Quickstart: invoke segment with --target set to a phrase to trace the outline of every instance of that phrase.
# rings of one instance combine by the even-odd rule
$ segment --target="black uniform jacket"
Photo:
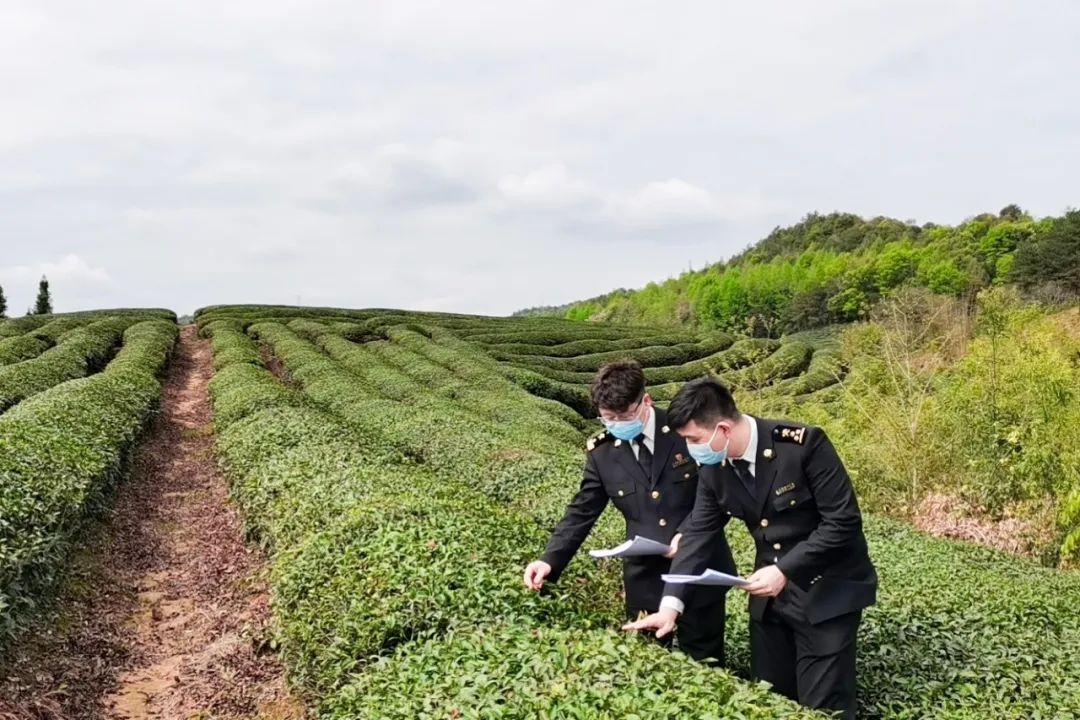
[[[715,545],[728,546],[721,532],[731,516],[743,520],[755,541],[755,569],[775,563],[789,581],[806,592],[802,603],[809,623],[816,624],[872,605],[876,598],[877,577],[862,530],[862,520],[852,483],[830,440],[821,428],[773,420],[755,419],[758,425],[758,441],[752,497],[729,463],[702,467],[694,510],[683,526],[684,535],[670,572],[694,575],[711,566]],[[750,615],[760,621],[770,598],[750,597]],[[681,597],[685,587],[669,583],[663,594]]]
[[[548,580],[556,581],[579,548],[610,500],[626,519],[626,539],[639,535],[668,544],[689,515],[698,494],[699,467],[690,457],[684,440],[667,424],[666,412],[654,407],[656,425],[651,471],[647,474],[636,459],[630,442],[620,441],[605,432],[590,439],[582,482],[564,516],[555,528],[542,558],[553,567]],[[658,607],[663,587],[660,575],[669,571],[670,560],[660,557],[624,558],[624,580],[628,604],[634,607],[654,610]],[[706,564],[719,570],[734,572],[732,556],[722,530],[718,530],[702,553]]]

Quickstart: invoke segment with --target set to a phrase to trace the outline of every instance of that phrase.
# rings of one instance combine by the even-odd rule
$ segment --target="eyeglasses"
[[[621,422],[635,419],[645,395],[641,395],[638,400],[621,413],[612,415],[611,417],[598,416],[596,419],[602,422]]]

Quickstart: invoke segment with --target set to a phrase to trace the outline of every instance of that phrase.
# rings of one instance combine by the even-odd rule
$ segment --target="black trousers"
[[[726,595],[728,588],[707,587],[693,589],[686,599],[685,611],[680,617],[674,637],[668,636],[660,641],[664,646],[677,648],[697,661],[710,665],[723,666],[725,658],[724,644],[726,615]],[[631,620],[657,611],[658,607],[647,607],[635,602],[628,592],[627,601],[627,615]]]
[[[750,620],[751,673],[753,677],[771,683],[775,691],[807,707],[842,711],[845,719],[856,718],[856,637],[862,611],[847,614],[816,624],[810,624],[802,611],[800,593],[791,594],[786,590],[770,602],[761,621]]]

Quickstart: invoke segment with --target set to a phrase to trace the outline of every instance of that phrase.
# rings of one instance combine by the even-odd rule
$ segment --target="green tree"
[[[853,326],[844,335],[844,354],[851,362],[851,373],[842,381],[842,415],[850,442],[858,442],[859,454],[852,460],[860,477],[873,479],[871,484],[859,488],[878,501],[896,507],[913,507],[926,491],[931,480],[936,477],[944,458],[937,450],[938,439],[930,424],[934,414],[934,388],[941,371],[961,352],[967,335],[962,303],[934,295],[921,288],[903,288],[879,304],[871,314],[872,322]]]
[[[916,254],[908,243],[891,243],[885,247],[875,263],[877,285],[879,290],[884,293],[901,285],[914,276],[917,268],[917,261]]]
[[[1015,254],[1010,254],[1002,256],[998,259],[995,265],[994,278],[995,285],[999,285],[1005,282],[1011,276],[1015,260]]]
[[[1034,232],[1034,225],[1029,222],[1003,222],[992,227],[978,240],[978,254],[982,257],[984,266],[991,279],[997,278],[997,268],[1001,259],[1010,255],[1015,252],[1018,246],[1030,239]]]
[[[983,213],[953,227],[880,217],[863,219],[851,214],[809,215],[793,226],[775,229],[769,236],[728,260],[635,290],[618,290],[564,306],[533,309],[536,314],[625,323],[667,324],[706,330],[715,328],[768,336],[819,323],[823,306],[832,322],[862,319],[885,298],[906,287],[924,287],[940,295],[965,296],[972,310],[975,295],[984,288],[1019,283],[1036,289],[1039,297],[1053,305],[1069,299],[1080,287],[1080,262],[1076,258],[1079,241],[1074,214],[1035,220],[1018,205],[1008,205],[996,213]],[[822,298],[821,288],[828,288],[828,297]]]
[[[740,270],[729,269],[709,283],[703,290],[699,307],[699,314],[705,326],[731,330],[739,330],[743,329],[751,309]]]
[[[927,286],[934,293],[945,295],[961,296],[968,287],[968,278],[951,260],[944,260],[931,267],[927,276]]]
[[[1078,350],[1076,339],[1050,318],[1044,317],[1037,306],[1024,305],[1013,289],[998,288],[979,294],[978,334],[965,357],[951,369],[940,388],[940,409],[936,417],[939,435],[950,447],[953,466],[947,475],[949,483],[975,505],[997,516],[1014,502],[1038,502],[1047,497],[1064,497],[1071,491],[1080,489],[1080,468],[1077,464],[1077,429],[1080,425],[1080,407],[1076,402],[1078,374],[1072,359]]]
[[[42,276],[34,306],[30,314],[39,315],[53,313],[51,294],[48,281],[46,277]]]
[[[828,300],[827,308],[833,319],[839,322],[849,322],[865,317],[871,308],[872,302],[870,296],[865,292],[855,287],[849,287],[841,291]]]
[[[1080,210],[1072,210],[1052,222],[1046,230],[1037,233],[1032,240],[1018,247],[1012,271],[1012,278],[1023,287],[1028,288],[1049,283],[1056,284],[1072,296],[1080,295]]]
[[[597,312],[598,308],[595,303],[587,302],[582,304],[573,306],[566,311],[566,318],[572,320],[577,320],[584,321],[590,319],[591,316]]]
[[[1001,209],[998,214],[1001,218],[1013,221],[1024,219],[1028,216],[1017,204],[1009,204]]]
[[[4,294],[2,286],[0,286],[0,318],[6,318],[7,303],[6,298]]]
[[[830,292],[825,286],[794,294],[781,320],[785,331],[792,332],[813,328],[828,324],[830,320],[830,313],[829,306]]]

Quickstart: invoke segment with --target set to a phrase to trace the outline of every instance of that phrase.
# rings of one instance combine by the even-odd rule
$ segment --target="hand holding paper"
[[[636,535],[632,540],[628,540],[613,548],[589,551],[590,556],[598,558],[620,557],[665,556],[671,550],[670,545]]]
[[[748,584],[748,580],[737,576],[731,575],[708,568],[703,574],[696,575],[663,574],[661,577],[664,582],[678,584],[721,586],[744,586]]]

